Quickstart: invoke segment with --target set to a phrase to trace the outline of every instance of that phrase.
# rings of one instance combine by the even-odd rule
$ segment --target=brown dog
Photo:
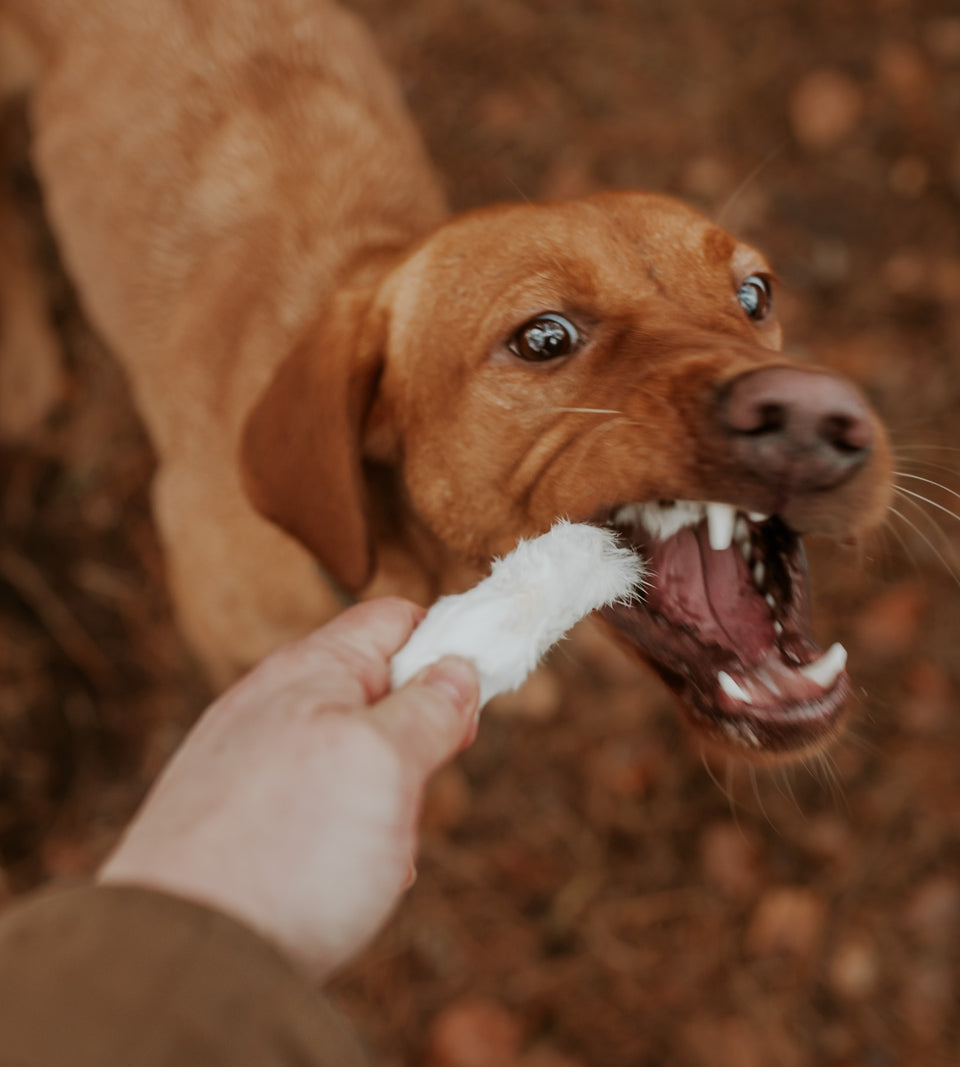
[[[192,0],[0,0],[37,49],[43,72],[34,97],[34,158],[62,253],[92,319],[123,362],[159,457],[155,506],[183,628],[218,683],[337,611],[344,590],[364,596],[391,590],[426,601],[559,517],[615,524],[653,566],[647,604],[610,613],[611,622],[680,694],[695,724],[740,750],[797,750],[834,729],[846,684],[839,652],[822,659],[809,635],[800,532],[858,536],[880,521],[888,499],[889,455],[883,430],[855,389],[833,376],[783,359],[765,259],[689,208],[664,196],[619,192],[564,204],[497,206],[452,220],[397,92],[358,21],[326,0],[236,0],[228,5]]]

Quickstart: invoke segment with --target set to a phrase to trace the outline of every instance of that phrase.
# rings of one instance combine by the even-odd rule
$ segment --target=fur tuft
[[[560,520],[546,535],[519,543],[515,551],[493,562],[490,576],[465,593],[441,598],[435,603],[408,642],[392,660],[391,675],[394,688],[404,684],[425,667],[450,653],[474,661],[481,679],[481,706],[497,694],[518,688],[549,649],[581,618],[604,605],[633,598],[643,589],[644,564],[634,552],[620,546],[612,530]]]

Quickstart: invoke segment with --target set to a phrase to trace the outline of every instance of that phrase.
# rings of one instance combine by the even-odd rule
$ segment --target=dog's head
[[[770,268],[760,254],[676,200],[647,194],[612,193],[560,205],[518,205],[481,210],[450,221],[390,271],[376,290],[342,292],[314,334],[288,359],[249,418],[243,452],[252,499],[262,511],[302,540],[343,584],[359,590],[370,578],[378,549],[368,516],[365,464],[392,471],[401,508],[441,552],[480,563],[547,529],[557,517],[611,524],[649,561],[650,585],[644,604],[608,610],[607,620],[678,692],[694,726],[722,744],[756,754],[802,751],[835,731],[847,688],[841,648],[822,654],[810,635],[808,579],[799,535],[814,531],[846,539],[860,537],[883,518],[889,495],[889,451],[882,426],[857,390],[839,377],[780,356],[781,335],[772,300]]]

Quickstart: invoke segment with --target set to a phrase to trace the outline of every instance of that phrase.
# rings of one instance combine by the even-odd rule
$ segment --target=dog
[[[495,205],[453,218],[399,92],[359,20],[328,0],[234,0],[228,5],[192,0],[0,0],[0,13],[31,44],[40,71],[32,96],[33,157],[54,234],[88,315],[124,366],[159,462],[152,498],[181,627],[216,685],[223,685],[276,646],[325,621],[351,599],[395,591],[425,603],[470,584],[491,560],[564,518],[610,527],[646,562],[646,600],[603,610],[611,632],[650,664],[679,696],[689,722],[703,736],[750,756],[801,751],[837,731],[847,686],[842,649],[821,653],[810,635],[807,577],[799,537],[808,532],[858,539],[882,521],[890,496],[890,451],[882,424],[850,382],[783,356],[770,267],[762,255],[680,201],[648,192],[611,192],[563,203]]]

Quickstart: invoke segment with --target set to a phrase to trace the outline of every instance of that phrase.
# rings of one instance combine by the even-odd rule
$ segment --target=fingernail
[[[423,671],[416,682],[444,690],[450,695],[457,707],[462,707],[475,703],[478,697],[478,682],[476,670],[470,662],[458,656],[446,656]]]

